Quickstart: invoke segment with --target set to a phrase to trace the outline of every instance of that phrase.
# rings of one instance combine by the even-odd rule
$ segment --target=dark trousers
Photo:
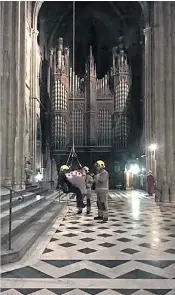
[[[91,208],[91,192],[87,192],[87,212],[89,212],[90,214]]]
[[[72,187],[71,192],[74,192],[72,193],[76,194],[76,200],[78,209],[79,208],[83,208],[84,207],[83,200],[83,196],[80,190],[76,187]]]

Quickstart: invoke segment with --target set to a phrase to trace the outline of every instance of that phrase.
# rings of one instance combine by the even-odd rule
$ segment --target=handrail
[[[19,192],[14,190],[14,189],[7,187],[3,185],[0,186],[2,187],[17,194],[18,195],[23,197],[24,199],[24,195],[23,194]]]
[[[4,186],[6,185],[2,185],[0,186],[10,191],[9,202],[9,240],[8,238],[9,246],[9,250],[13,249],[12,248],[11,242],[12,238],[11,231],[12,233],[12,192],[16,193],[17,195],[22,196],[23,200],[24,199],[24,195],[19,192],[18,192],[11,188]],[[51,188],[53,188],[53,183],[54,183],[53,181],[49,181],[51,184]]]
[[[24,199],[24,198],[23,194],[20,193],[11,188],[7,187],[3,185],[0,186],[10,191],[9,206],[9,250],[11,250],[11,244],[12,236],[11,238],[12,224],[12,192],[16,193],[18,195]]]

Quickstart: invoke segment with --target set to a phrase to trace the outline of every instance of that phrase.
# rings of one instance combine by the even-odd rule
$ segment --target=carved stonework
[[[108,103],[110,102],[98,102],[97,105],[97,109],[98,111],[102,109],[104,109],[110,112],[111,116],[113,112],[113,102]]]
[[[83,111],[85,110],[85,102],[81,102],[76,100],[75,102],[74,100],[74,109],[75,109]],[[70,101],[69,106],[69,111],[72,112],[73,108],[73,101]]]

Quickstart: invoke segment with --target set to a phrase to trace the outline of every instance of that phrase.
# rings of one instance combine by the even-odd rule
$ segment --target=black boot
[[[82,214],[82,209],[79,209],[77,213],[78,214]]]
[[[91,204],[90,199],[87,199],[87,214],[90,214],[91,210]]]
[[[103,220],[103,217],[97,216],[93,218],[95,219],[93,220]]]

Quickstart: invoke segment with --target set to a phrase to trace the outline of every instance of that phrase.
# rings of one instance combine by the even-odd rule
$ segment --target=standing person
[[[103,220],[103,222],[107,222],[108,220],[108,202],[109,184],[109,175],[107,171],[105,169],[105,164],[103,161],[99,160],[96,163],[97,174],[96,174],[94,178],[95,185],[95,189],[97,196],[97,197],[98,216],[93,218],[95,219],[93,220]]]
[[[85,166],[84,169],[86,173],[86,180],[85,178],[86,183],[87,195],[86,193],[87,201],[87,214],[90,214],[91,210],[91,204],[92,190],[91,190],[93,182],[93,179],[89,172],[89,168]]]
[[[79,172],[75,171],[69,172],[69,167],[66,165],[62,165],[60,169],[60,172],[58,178],[58,180],[57,189],[59,186],[60,185],[63,191],[63,192],[67,193],[71,192],[75,194],[76,195],[76,199],[78,210],[77,214],[81,214],[82,213],[82,209],[86,206],[85,205],[83,202],[83,196],[80,188],[82,185],[83,181],[81,179],[80,181],[76,179],[76,174]]]
[[[147,184],[148,192],[149,196],[153,196],[154,192],[155,184],[155,179],[153,175],[152,171],[149,171],[147,178]]]

